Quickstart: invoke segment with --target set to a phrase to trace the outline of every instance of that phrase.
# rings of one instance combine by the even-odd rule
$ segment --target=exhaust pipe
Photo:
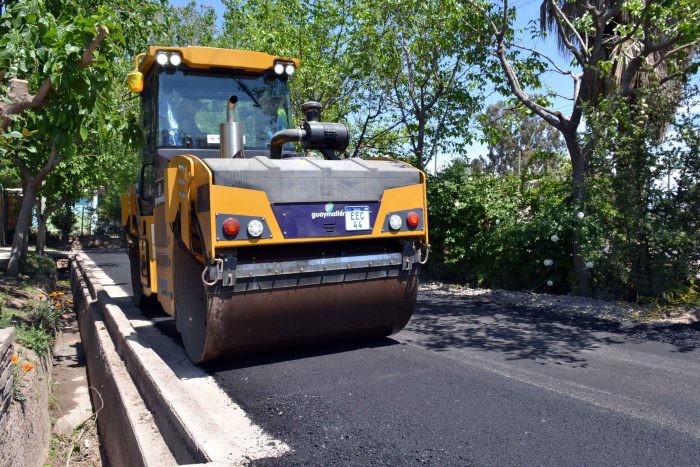
[[[227,107],[227,121],[220,124],[220,158],[244,158],[243,133],[242,124],[235,121],[234,112],[238,99],[236,95],[229,96]]]

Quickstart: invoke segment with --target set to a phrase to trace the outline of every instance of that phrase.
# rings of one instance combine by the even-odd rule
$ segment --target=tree
[[[558,33],[558,38],[572,58],[573,70],[562,68],[554,59],[545,56],[540,52],[514,43],[510,25],[514,12],[504,0],[501,7],[497,9],[473,1],[469,3],[483,13],[487,20],[496,59],[495,69],[501,71],[493,76],[528,109],[560,132],[565,142],[572,165],[572,206],[574,211],[584,212],[587,195],[587,167],[590,157],[590,149],[582,146],[579,130],[586,108],[594,109],[604,89],[602,82],[609,86],[615,85],[622,95],[636,95],[651,81],[661,85],[686,78],[697,67],[690,59],[698,42],[700,19],[700,12],[692,0],[664,3],[615,0],[577,1],[574,8],[566,10],[561,7],[572,3],[558,0],[543,1],[544,22],[549,21]],[[535,98],[526,92],[527,85],[539,85],[538,74],[549,70],[571,78],[573,109],[569,117],[548,106],[546,100]],[[581,250],[581,235],[574,237],[573,255],[578,291],[583,294],[591,294],[590,279]],[[662,74],[651,73],[662,66],[667,71]],[[619,80],[610,80],[610,76],[619,76]],[[519,57],[523,52],[527,53],[527,57]]]
[[[197,46],[216,46],[221,40],[218,28],[216,24],[217,17],[215,9],[211,6],[205,5],[198,5],[194,0],[183,7],[167,6],[163,8],[163,22],[167,27],[162,33],[157,42],[165,45],[174,47]]]
[[[474,32],[482,18],[457,1],[445,0],[430,2],[408,0],[399,0],[372,6],[374,15],[379,15],[377,47],[381,58],[373,72],[379,82],[383,84],[384,96],[390,107],[391,117],[401,124],[416,167],[424,169],[438,154],[448,152],[456,153],[470,143],[472,134],[469,129],[472,118],[479,109],[484,82],[479,64],[485,60],[486,50]]]
[[[86,123],[96,107],[100,90],[107,88],[114,82],[116,64],[124,55],[124,51],[143,41],[150,30],[142,31],[142,19],[157,7],[147,2],[127,1],[113,7],[103,4],[68,4],[46,0],[12,2],[3,13],[0,24],[0,77],[6,98],[0,105],[0,130],[4,131],[0,148],[3,157],[8,159],[21,171],[23,182],[23,200],[19,215],[7,273],[17,275],[25,257],[32,210],[36,196],[46,177],[62,162],[76,155],[77,149],[91,135]]]
[[[356,155],[373,147],[383,147],[386,137],[396,125],[385,125],[382,118],[386,111],[386,103],[381,90],[371,72],[379,57],[375,40],[377,19],[366,11],[366,5],[354,0],[337,1],[325,0],[310,2],[298,0],[284,0],[273,3],[263,0],[225,0],[226,10],[223,39],[226,46],[267,52],[271,54],[299,58],[303,64],[290,81],[291,99],[296,121],[304,118],[299,109],[302,103],[310,100],[319,102],[323,107],[323,120],[346,122],[354,131],[351,152]]]
[[[593,148],[590,171],[596,176],[591,180],[588,206],[592,216],[600,220],[596,235],[589,237],[596,245],[597,255],[591,259],[597,264],[595,277],[599,290],[615,297],[637,300],[641,297],[668,297],[693,285],[698,269],[698,230],[696,225],[700,220],[700,205],[697,187],[700,176],[698,131],[700,127],[700,116],[689,111],[688,107],[697,103],[697,90],[693,99],[687,86],[683,88],[683,101],[689,105],[677,113],[669,123],[670,131],[659,140],[655,115],[670,113],[664,107],[676,108],[677,101],[659,92],[654,92],[655,107],[644,112],[638,110],[639,104],[652,99],[646,92],[640,92],[634,102],[623,99],[602,98],[596,112],[588,117],[583,140]]]
[[[537,172],[546,171],[556,165],[559,157],[565,150],[559,133],[538,117],[523,110],[520,106],[508,107],[505,102],[500,101],[487,107],[485,113],[481,115],[480,120],[484,132],[488,139],[488,153],[484,161],[484,168],[501,175],[508,173],[521,174],[524,170]]]

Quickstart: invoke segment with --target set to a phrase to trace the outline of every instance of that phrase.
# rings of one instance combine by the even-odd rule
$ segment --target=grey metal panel
[[[381,161],[356,159],[330,160],[307,158],[294,158],[275,160],[264,157],[254,157],[247,159],[205,159],[204,161],[212,171],[215,184],[264,191],[272,203],[285,202],[334,202],[368,200],[379,200],[385,190],[420,183],[420,172],[408,164],[398,161]]]
[[[234,273],[236,277],[233,284],[221,284],[224,291],[229,286],[233,285],[233,292],[244,292],[337,283],[353,282],[396,277],[401,273],[402,253],[381,253],[344,257],[262,263],[236,264]],[[412,270],[405,273],[411,274]]]

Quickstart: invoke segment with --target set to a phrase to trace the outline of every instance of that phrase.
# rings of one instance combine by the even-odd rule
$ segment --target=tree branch
[[[81,59],[78,65],[78,68],[85,68],[93,64],[96,60],[94,56],[94,52],[105,39],[109,32],[108,28],[103,25],[97,27],[97,34],[93,40],[86,48],[81,57]]]
[[[688,48],[693,47],[700,44],[700,39],[696,39],[696,40],[675,48],[671,50],[660,55],[659,59],[651,64],[651,68],[656,68],[661,62],[671,55],[672,55]]]
[[[47,100],[48,94],[52,87],[52,83],[50,78],[46,78],[35,95],[29,92],[29,81],[16,78],[12,78],[9,82],[9,89],[7,93],[7,98],[9,102],[0,103],[0,116],[2,116],[2,121],[0,124],[0,130],[5,128],[13,121],[7,116],[20,114],[27,109],[45,105]]]
[[[9,115],[18,115],[30,108],[44,106],[47,102],[49,93],[52,88],[52,82],[49,76],[42,83],[36,94],[29,93],[28,81],[17,78],[11,78],[9,82],[9,89],[7,93],[7,102],[0,103],[0,131],[6,128],[13,122]],[[99,26],[95,37],[82,54],[81,59],[78,64],[78,68],[86,68],[95,62],[94,52],[104,40],[109,32],[107,26]]]
[[[568,37],[566,30],[570,30],[570,33],[574,35],[579,43],[583,46],[585,42],[577,30],[564,14],[555,0],[548,0],[548,2],[555,13],[555,19],[559,25],[559,29],[562,40],[567,48],[577,59],[582,66],[586,63],[586,56],[577,48],[572,44]]]
[[[13,163],[19,168],[23,176],[23,178],[28,179],[32,176],[28,166],[26,164],[21,158],[14,153],[10,151],[8,154]]]
[[[51,170],[62,160],[62,157],[58,156],[58,152],[56,147],[52,145],[47,163],[41,168],[34,179],[34,181],[37,185],[35,188],[37,189]]]
[[[572,72],[569,70],[564,70],[559,67],[551,58],[544,54],[534,49],[513,43],[509,43],[506,45],[528,51],[543,58],[549,62],[555,69],[550,71],[556,71],[563,75],[572,75]]]

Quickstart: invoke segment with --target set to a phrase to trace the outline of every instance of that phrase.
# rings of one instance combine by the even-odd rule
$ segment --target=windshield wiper
[[[258,108],[262,108],[262,106],[255,96],[245,84],[235,77],[234,80],[245,93],[252,99],[254,103]]]

